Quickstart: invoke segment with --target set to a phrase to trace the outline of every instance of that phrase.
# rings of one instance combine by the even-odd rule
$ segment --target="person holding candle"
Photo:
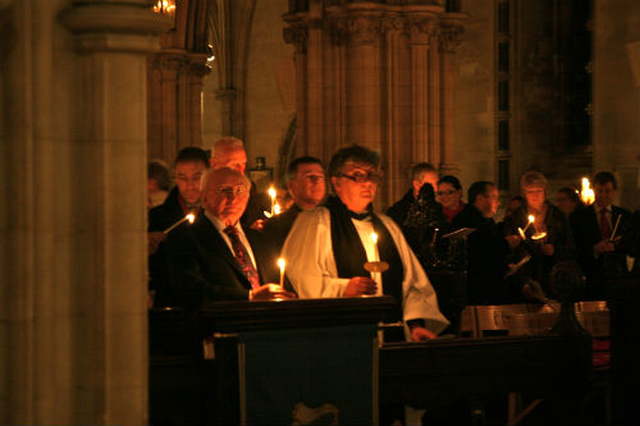
[[[213,170],[203,176],[201,188],[201,197],[204,210],[197,218],[193,225],[180,228],[170,234],[165,243],[167,252],[170,278],[177,306],[198,307],[207,301],[226,300],[261,300],[296,297],[293,293],[285,291],[279,284],[271,283],[264,284],[261,266],[261,246],[252,243],[258,231],[243,227],[240,222],[249,198],[250,180],[238,171],[226,167]]]
[[[574,258],[575,254],[568,220],[560,210],[546,200],[548,185],[548,181],[542,173],[535,171],[530,171],[523,174],[520,185],[522,195],[525,201],[521,207],[514,211],[512,215],[504,219],[504,230],[506,235],[520,235],[519,227],[522,231],[526,230],[522,243],[514,251],[514,260],[518,261],[527,255],[531,255],[531,259],[522,269],[524,275],[541,284],[543,293],[548,295],[552,293],[549,284],[549,275],[552,268],[558,261]]]
[[[214,142],[211,159],[211,168],[216,169],[227,167],[233,169],[244,175],[246,170],[247,160],[247,156],[243,141],[234,137],[224,137]],[[261,201],[255,185],[252,181],[248,204],[244,213],[241,219],[243,225],[247,227],[251,227],[255,229],[262,229],[264,218],[263,211],[267,209],[264,202]]]
[[[397,303],[396,313],[390,320],[405,320],[408,339],[418,341],[433,338],[448,325],[448,321],[439,310],[435,293],[428,279],[397,225],[387,216],[373,212],[372,206],[381,177],[379,170],[379,156],[363,146],[354,145],[339,150],[332,157],[329,168],[330,181],[335,194],[329,197],[325,204],[300,213],[284,245],[282,255],[287,261],[287,275],[300,298],[339,297],[354,297],[385,294],[393,296]],[[373,261],[386,261],[390,268],[384,272],[375,274],[375,280],[363,265]],[[377,245],[373,244],[371,236],[374,231],[378,236]]]
[[[611,279],[621,274],[625,267],[625,257],[620,251],[617,246],[621,236],[620,231],[625,227],[631,212],[623,208],[612,204],[617,193],[617,184],[614,174],[607,172],[599,172],[593,178],[595,202],[584,208],[573,213],[570,218],[573,235],[576,244],[578,261],[586,277],[586,288],[584,298],[588,300],[603,300],[608,296],[606,287],[606,283]]]
[[[165,231],[183,219],[190,213],[198,214],[200,210],[200,178],[209,166],[209,158],[205,151],[197,147],[185,147],[178,152],[174,164],[173,172],[176,185],[171,191],[163,204],[150,210],[148,217],[149,265],[149,288],[153,295],[153,306],[169,306],[172,302],[171,290],[167,279],[166,258],[163,248],[163,242],[167,236]]]

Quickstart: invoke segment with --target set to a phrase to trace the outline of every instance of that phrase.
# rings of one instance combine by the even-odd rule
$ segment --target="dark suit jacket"
[[[198,307],[206,300],[248,300],[251,284],[241,269],[235,258],[233,253],[211,221],[202,212],[192,226],[182,227],[171,234],[164,242],[168,260],[169,276],[173,293],[175,306]],[[256,259],[256,267],[262,283],[264,283],[260,265],[260,248],[252,243],[256,231],[249,229],[244,229]]]
[[[149,256],[148,269],[149,267],[149,289],[155,291],[154,306],[159,307],[170,306],[172,301],[171,290],[168,279],[167,262],[163,241],[159,246],[156,252]],[[166,198],[164,203],[150,210],[148,216],[148,232],[161,232],[168,228],[178,221],[184,218],[185,214],[178,198],[179,194],[178,188],[174,187]],[[171,233],[178,232],[175,228]],[[190,226],[183,224],[179,227]]]
[[[467,238],[469,304],[502,304],[511,301],[513,290],[510,292],[503,277],[507,271],[507,256],[509,252],[509,247],[499,227],[493,219],[485,218],[479,210],[471,204],[467,204],[463,210],[453,220],[451,229],[459,229],[465,227],[476,229]]]
[[[594,204],[574,212],[570,218],[571,227],[577,252],[577,258],[586,278],[586,291],[585,298],[593,300],[604,300],[607,295],[605,289],[605,279],[615,276],[624,265],[626,261],[624,254],[618,252],[618,248],[614,253],[602,255],[596,259],[593,252],[593,246],[602,240],[599,222]],[[620,215],[621,219],[616,233],[618,236],[627,225],[630,215],[629,210],[616,206],[612,206],[612,229]]]

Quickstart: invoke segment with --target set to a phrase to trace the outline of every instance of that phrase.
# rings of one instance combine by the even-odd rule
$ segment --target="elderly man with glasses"
[[[261,256],[261,247],[251,244],[257,232],[251,229],[243,229],[240,219],[246,208],[249,197],[250,181],[239,171],[224,167],[209,172],[203,176],[201,187],[201,199],[204,210],[191,226],[182,226],[171,233],[165,242],[169,261],[169,272],[177,306],[197,307],[209,300],[257,300],[296,297],[276,284],[264,284],[260,264],[267,260]]]
[[[287,275],[300,298],[343,297],[356,297],[382,295],[392,295],[398,304],[394,320],[404,320],[407,334],[411,340],[420,341],[434,337],[448,325],[448,320],[439,312],[436,295],[426,275],[396,224],[387,216],[373,212],[372,207],[381,177],[378,167],[379,161],[377,154],[362,146],[354,145],[340,150],[332,157],[328,172],[335,195],[330,196],[324,205],[300,213],[285,243],[282,254],[287,263]],[[384,272],[370,272],[365,269],[365,262],[385,261],[390,267]]]

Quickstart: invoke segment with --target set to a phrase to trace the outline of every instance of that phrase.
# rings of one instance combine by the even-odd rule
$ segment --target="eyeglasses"
[[[221,186],[217,188],[216,189],[218,193],[226,197],[232,196],[238,197],[243,195],[247,193],[247,188],[244,186],[239,186],[241,185],[233,187],[227,186]]]
[[[448,190],[446,191],[438,191],[435,193],[439,196],[446,196],[454,194],[457,190]]]
[[[339,177],[343,177],[351,180],[357,183],[362,183],[371,182],[375,184],[379,183],[382,179],[381,174],[374,172],[370,172],[366,173],[356,172],[352,176],[344,174],[340,174]]]

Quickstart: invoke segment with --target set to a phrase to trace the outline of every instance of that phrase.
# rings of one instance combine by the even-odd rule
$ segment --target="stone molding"
[[[106,2],[76,3],[62,12],[60,16],[62,23],[76,35],[77,48],[82,51],[102,50],[142,52],[155,51],[159,49],[159,42],[155,36],[169,30],[174,26],[171,18],[153,12],[147,2],[139,1],[130,3],[110,3]]]

